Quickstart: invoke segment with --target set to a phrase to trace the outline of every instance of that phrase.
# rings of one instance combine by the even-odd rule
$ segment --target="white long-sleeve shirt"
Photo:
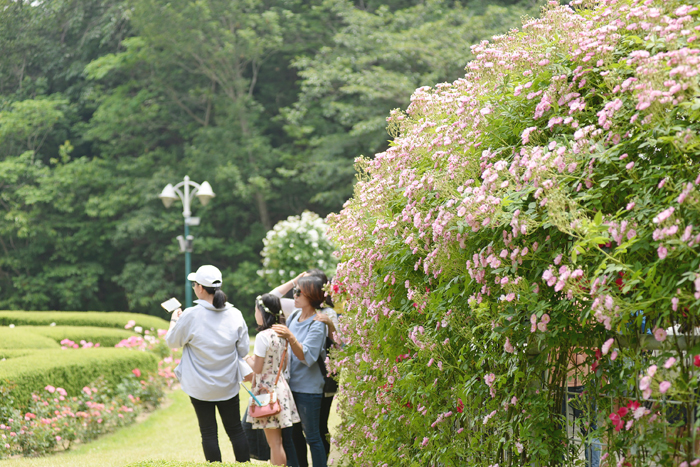
[[[183,347],[182,360],[174,371],[184,392],[193,398],[205,401],[229,400],[239,393],[239,384],[250,370],[244,358],[249,353],[249,342],[248,329],[240,311],[229,303],[222,309],[216,309],[206,300],[195,300],[196,305],[185,310],[177,322],[164,337],[170,348]]]

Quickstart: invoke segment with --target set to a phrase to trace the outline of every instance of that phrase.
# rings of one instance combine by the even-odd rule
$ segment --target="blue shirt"
[[[289,329],[302,346],[305,360],[299,360],[290,349],[291,357],[289,387],[294,392],[312,394],[323,394],[323,390],[325,381],[317,362],[319,356],[325,357],[325,351],[324,347],[326,335],[326,325],[322,322],[313,320],[313,316],[300,323],[301,310],[296,310],[289,318],[287,325]]]

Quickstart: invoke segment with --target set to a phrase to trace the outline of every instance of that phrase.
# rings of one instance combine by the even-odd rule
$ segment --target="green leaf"
[[[598,211],[595,216],[593,221],[594,225],[598,226],[602,224],[602,211]]]

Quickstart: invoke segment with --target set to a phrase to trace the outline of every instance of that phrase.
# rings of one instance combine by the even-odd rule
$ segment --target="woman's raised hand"
[[[298,275],[291,281],[296,288],[298,279],[299,279],[308,275],[307,272],[304,271]]]
[[[317,314],[313,317],[314,321],[318,321],[322,322],[328,326],[329,326],[333,323],[332,322],[330,318],[327,314],[323,313],[315,313]]]
[[[291,331],[287,328],[287,326],[279,324],[275,324],[271,326],[274,331],[275,331],[278,336],[285,339],[289,339],[293,337],[293,335]]]

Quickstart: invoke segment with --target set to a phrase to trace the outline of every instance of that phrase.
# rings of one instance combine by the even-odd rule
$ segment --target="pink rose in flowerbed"
[[[150,334],[146,334],[144,335],[135,335],[121,341],[114,346],[118,348],[129,348],[144,351],[148,350],[152,351],[156,350],[159,346],[163,346],[162,341],[155,336]],[[159,336],[161,334],[159,329]]]
[[[0,445],[0,457],[15,455],[32,456],[48,454],[59,448],[68,448],[75,441],[87,442],[102,434],[112,432],[115,428],[130,424],[146,407],[153,408],[158,406],[165,387],[170,387],[175,379],[171,366],[161,360],[158,373],[154,375],[139,374],[140,381],[132,376],[123,380],[120,384],[112,388],[101,378],[82,389],[79,394],[69,394],[64,388],[48,385],[40,392],[33,394],[32,400],[27,407],[21,410],[10,406],[0,406],[0,413],[9,415],[5,418],[0,418],[0,436],[4,436]]]
[[[675,347],[665,330],[675,325],[699,323],[700,271],[695,261],[700,243],[700,140],[695,106],[700,63],[698,7],[682,2],[607,0],[561,6],[548,4],[541,18],[528,21],[521,30],[475,45],[463,79],[415,90],[407,111],[394,110],[387,120],[393,140],[386,152],[355,160],[360,176],[353,196],[339,214],[329,215],[330,235],[341,255],[333,287],[344,304],[343,327],[349,342],[331,361],[352,383],[341,387],[341,424],[336,441],[343,453],[363,465],[397,464],[397,452],[422,463],[459,465],[467,458],[484,467],[505,461],[483,453],[516,452],[514,432],[523,446],[522,456],[504,457],[548,466],[565,457],[566,436],[552,427],[561,409],[561,391],[572,379],[597,394],[604,383],[606,395],[636,392],[651,405],[655,391],[671,394],[677,378],[693,381],[692,369],[664,366]],[[668,442],[666,417],[618,412],[620,401],[608,396],[596,398],[596,410],[613,415],[614,435],[606,448],[611,464],[666,464],[679,447]],[[487,416],[489,429],[472,436],[456,430]],[[447,423],[441,418],[457,395],[464,401],[464,410]],[[672,395],[691,407],[699,404],[694,391],[676,391]],[[611,358],[592,357],[594,347],[601,345]],[[519,399],[517,414],[506,403],[515,395]],[[510,353],[504,343],[516,343],[523,352]],[[602,426],[591,437],[609,439]],[[409,352],[413,358],[397,362],[396,356]],[[639,351],[642,345],[661,350],[655,353]],[[425,436],[432,441],[425,447],[416,446]],[[381,390],[394,377],[392,392]],[[382,449],[388,438],[397,449]],[[427,362],[443,361],[443,371]]]
[[[95,347],[95,348],[100,347],[100,343],[94,343],[83,340],[80,341],[80,345],[69,339],[64,339],[60,341],[61,349],[74,349],[83,348],[83,349]]]

